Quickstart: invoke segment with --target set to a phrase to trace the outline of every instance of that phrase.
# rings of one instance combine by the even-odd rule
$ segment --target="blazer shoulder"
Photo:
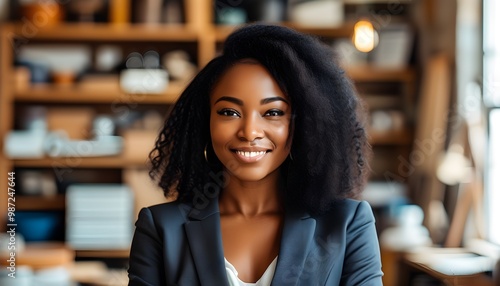
[[[146,215],[151,217],[154,222],[163,222],[173,223],[178,222],[180,223],[185,221],[188,215],[190,210],[190,206],[184,204],[177,201],[168,202],[150,206],[142,209],[140,213],[139,217]]]
[[[352,199],[343,199],[335,202],[329,212],[316,219],[320,221],[325,221],[329,222],[334,221],[347,225],[348,225],[355,220],[370,221],[374,221],[373,213],[370,205],[365,201],[356,200]]]
[[[330,211],[326,214],[330,216],[333,215],[344,215],[351,216],[355,215],[360,212],[362,213],[366,213],[368,211],[372,212],[371,211],[371,207],[367,201],[358,200],[352,199],[343,199],[335,202],[330,210]]]

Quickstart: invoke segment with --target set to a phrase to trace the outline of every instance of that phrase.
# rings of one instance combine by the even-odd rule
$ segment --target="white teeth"
[[[239,155],[249,158],[250,158],[262,155],[266,153],[266,151],[250,152],[240,151],[236,151]]]

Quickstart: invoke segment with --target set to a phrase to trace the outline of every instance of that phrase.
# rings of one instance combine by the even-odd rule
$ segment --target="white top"
[[[225,258],[225,264],[228,281],[230,286],[269,286],[274,276],[275,271],[278,257],[276,257],[271,263],[258,281],[254,283],[247,283],[243,281],[238,278],[238,273],[234,266]]]

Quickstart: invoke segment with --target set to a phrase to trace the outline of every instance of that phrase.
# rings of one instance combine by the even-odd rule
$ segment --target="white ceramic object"
[[[47,135],[43,132],[25,131],[11,131],[6,135],[4,143],[4,153],[7,157],[12,158],[28,159],[31,158],[43,158],[45,154],[44,151],[44,143]]]
[[[380,242],[383,247],[395,250],[407,250],[419,247],[427,246],[431,246],[432,242],[427,229],[422,224],[424,216],[423,210],[418,205],[407,205],[400,207],[400,213],[398,217],[398,226],[388,228],[383,231],[380,236]]]
[[[160,94],[165,92],[168,86],[168,74],[166,70],[160,69],[126,69],[121,72],[120,79],[120,86],[123,92],[131,94]]]
[[[68,73],[77,74],[81,72],[91,65],[92,61],[92,57],[90,47],[83,45],[60,45],[39,44],[35,45],[25,45],[20,47],[18,57],[19,61],[41,64],[48,67],[52,72],[61,73]]]
[[[111,156],[120,154],[123,148],[123,138],[120,136],[98,136],[96,140],[70,140],[60,132],[52,132],[46,139],[44,149],[48,156],[55,157],[86,157],[107,156]]]

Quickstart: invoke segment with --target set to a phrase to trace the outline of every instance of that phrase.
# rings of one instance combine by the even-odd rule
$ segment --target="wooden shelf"
[[[214,27],[214,30],[215,38],[217,42],[222,42],[234,31],[241,26],[235,25],[218,25]]]
[[[347,23],[339,27],[330,28],[312,27],[303,26],[298,24],[290,23],[284,23],[283,25],[304,33],[310,34],[321,37],[330,38],[342,38],[349,37],[352,35],[354,24],[352,23]],[[219,25],[215,27],[215,38],[217,42],[222,42],[235,30],[241,26],[229,25]]]
[[[9,28],[12,32],[15,38],[26,39],[31,39],[53,41],[91,41],[95,42],[126,41],[140,42],[149,41],[196,42],[199,37],[199,33],[195,30],[190,28],[186,25],[160,24],[162,25],[128,24],[118,25],[94,23],[84,24],[77,24],[65,23],[59,25],[36,28],[36,32],[26,33],[26,25],[18,24],[10,24]]]
[[[328,28],[330,27],[312,27],[291,23],[286,23],[285,26],[292,28],[300,32],[317,36],[325,38],[347,38],[351,37],[354,30],[354,23],[346,23],[338,27]]]
[[[104,258],[129,258],[130,249],[123,249],[111,250],[107,249],[101,250],[77,250],[70,248],[72,247],[63,242],[44,242],[36,243],[27,243],[25,251],[19,252],[19,255],[23,263],[27,265],[31,265],[37,268],[41,268],[49,266],[65,266],[71,263],[74,256],[79,257]]]
[[[408,129],[402,129],[404,130],[399,130],[379,131],[369,130],[369,140],[370,144],[375,145],[407,145],[411,143],[412,136]]]
[[[415,80],[416,74],[414,69],[410,68],[385,68],[368,65],[364,65],[362,66],[354,66],[344,67],[349,77],[353,80],[357,82],[411,82]]]
[[[344,4],[393,4],[397,3],[404,4],[410,4],[412,0],[400,0],[397,2],[393,2],[393,0],[344,0]]]
[[[401,109],[401,97],[398,95],[386,95],[366,94],[362,94],[360,95],[363,100],[368,106],[370,110],[383,109]]]
[[[13,164],[15,167],[46,168],[56,168],[60,169],[65,168],[122,168],[134,166],[137,167],[145,167],[147,163],[147,157],[143,160],[133,160],[124,158],[120,156],[111,156],[109,157],[55,157],[53,158],[49,157],[41,159],[17,159],[13,160]]]
[[[111,250],[105,249],[107,250],[75,250],[76,256],[82,258],[82,257],[91,258],[128,258],[131,250],[127,249]]]
[[[31,196],[23,195],[24,196],[18,195],[20,196],[16,196],[16,210],[22,211],[57,210],[65,210],[65,196],[63,195],[50,196],[36,195]]]
[[[41,84],[33,85],[25,89],[16,91],[14,95],[14,100],[21,102],[34,102],[57,103],[123,103],[146,104],[170,104],[174,103],[185,88],[186,84],[174,81],[169,83],[167,91],[162,94],[127,94],[121,91],[118,83],[104,86],[94,85],[90,83],[69,85],[69,86],[49,84]]]
[[[67,267],[71,266],[74,260],[74,252],[63,242],[27,242],[25,248],[16,251],[16,264],[29,266],[35,270],[53,267]],[[2,252],[0,255],[0,265],[6,265],[5,263],[9,257],[6,256],[7,252]]]
[[[467,249],[453,248],[445,248],[425,249],[419,250],[421,251],[408,252],[403,256],[402,261],[403,265],[406,266],[406,273],[399,273],[404,278],[409,278],[409,272],[424,273],[442,282],[446,285],[461,285],[492,286],[497,285],[487,273],[492,271],[488,267],[494,266],[494,260],[490,257],[484,256],[482,257],[475,253],[471,253]],[[459,262],[453,266],[449,264],[454,260]],[[401,281],[409,284],[412,281]],[[458,273],[452,271],[456,267]]]

